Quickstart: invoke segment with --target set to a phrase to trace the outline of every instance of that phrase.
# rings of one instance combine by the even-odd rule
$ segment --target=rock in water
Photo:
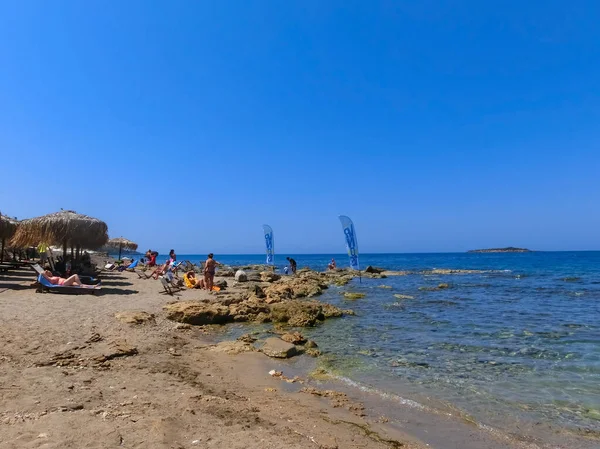
[[[266,339],[263,346],[261,350],[264,354],[270,357],[279,358],[289,358],[294,356],[298,354],[296,346],[292,344],[275,337],[271,337]]]
[[[248,277],[245,271],[241,270],[238,270],[235,274],[235,280],[238,282],[246,282],[248,279]]]
[[[396,297],[398,299],[414,299],[414,297],[409,295],[397,294],[395,294],[394,297]]]
[[[321,355],[322,354],[320,350],[313,348],[307,348],[305,352],[306,354],[312,357],[317,357]]]
[[[419,287],[419,290],[426,291],[434,291],[446,289],[450,288],[450,285],[446,283],[440,283],[438,286],[434,287]]]
[[[345,299],[354,300],[364,298],[366,295],[363,293],[347,292],[343,295]]]
[[[281,335],[281,339],[287,342],[291,343],[295,345],[301,345],[307,342],[306,338],[299,332],[295,332],[293,333],[288,333]]]
[[[248,333],[237,338],[237,341],[239,341],[250,344],[255,342],[257,339],[257,338]]]

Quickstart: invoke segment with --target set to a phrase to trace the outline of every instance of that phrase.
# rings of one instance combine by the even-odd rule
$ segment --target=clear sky
[[[473,248],[514,245],[543,250],[600,249],[600,3],[596,1],[432,1],[225,1],[0,1],[0,211],[23,219],[68,208],[107,221],[111,236],[121,235],[162,252],[172,247],[180,253],[259,253],[263,251],[262,223],[274,228],[277,252],[344,252],[344,241],[337,215],[345,214],[354,219],[362,252],[462,251]]]

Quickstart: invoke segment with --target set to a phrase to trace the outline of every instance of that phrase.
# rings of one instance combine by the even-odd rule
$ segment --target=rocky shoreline
[[[170,298],[160,294],[161,283],[129,273],[104,273],[102,294],[94,298],[56,294],[39,294],[29,286],[33,275],[26,269],[11,274],[0,291],[2,325],[0,336],[5,343],[0,350],[1,380],[6,388],[0,389],[0,447],[10,449],[25,447],[58,447],[67,449],[120,447],[193,448],[197,447],[260,448],[405,448],[448,447],[447,442],[464,449],[505,449],[517,447],[510,442],[499,442],[487,433],[455,419],[391,402],[383,405],[381,397],[344,384],[329,369],[330,356],[324,343],[310,340],[308,328],[325,325],[329,319],[353,319],[353,312],[318,299],[329,288],[346,285],[359,274],[346,270],[319,272],[303,269],[294,276],[279,276],[263,266],[246,266],[244,276],[236,275],[237,267],[218,271],[216,280],[225,288],[218,292],[187,289]],[[389,276],[467,274],[472,270],[389,271],[371,266],[362,278],[383,279]],[[229,329],[238,339],[221,341],[225,324],[254,323],[258,328]],[[350,289],[338,289],[347,301],[363,294]],[[448,284],[439,284],[436,289],[453,288]],[[397,293],[398,300],[412,298]]]
[[[282,276],[273,272],[271,267],[263,265],[252,265],[240,267],[224,267],[218,272],[219,284],[224,287],[224,291],[216,292],[204,299],[171,301],[163,306],[166,318],[186,326],[224,325],[231,323],[273,323],[273,334],[284,334],[277,343],[278,336],[270,337],[265,341],[257,341],[248,335],[240,341],[227,341],[219,343],[219,350],[229,353],[259,351],[273,357],[281,358],[284,353],[286,358],[305,353],[314,357],[320,355],[320,351],[316,350],[316,343],[312,342],[309,348],[304,348],[305,338],[297,332],[294,341],[285,329],[292,328],[314,327],[329,319],[355,315],[351,309],[343,309],[317,299],[330,286],[344,286],[357,277],[373,279],[384,279],[391,276],[426,275],[455,275],[480,273],[480,270],[448,269],[438,269],[411,271],[393,271],[370,266],[360,273],[347,269],[341,269],[319,272],[306,268],[300,270],[294,276]],[[366,294],[346,291],[342,293],[346,300],[354,300],[364,298]],[[434,291],[449,288],[449,284],[442,283],[435,287],[422,287],[421,289]],[[405,299],[413,297],[396,294],[397,298]],[[277,346],[277,350],[270,349]]]

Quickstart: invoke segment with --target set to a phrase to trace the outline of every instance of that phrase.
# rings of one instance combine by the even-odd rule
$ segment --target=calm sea
[[[361,255],[361,266],[373,265],[395,270],[425,270],[435,268],[448,268],[482,270],[478,274],[433,276],[419,274],[383,279],[362,279],[342,288],[330,288],[320,299],[355,311],[358,316],[329,321],[321,326],[304,332],[314,338],[327,354],[323,360],[333,372],[366,386],[417,400],[449,405],[487,425],[505,427],[508,419],[530,424],[540,422],[575,431],[600,431],[600,252],[536,252],[521,254],[389,254]],[[324,270],[331,257],[335,257],[340,266],[348,266],[346,255],[292,255],[299,265]],[[217,256],[216,260],[233,265],[264,263],[265,256]],[[350,290],[367,294],[364,299],[347,302],[339,292]],[[450,283],[450,289],[427,291],[419,288],[436,286],[441,283]],[[201,260],[204,256],[181,255],[178,259]],[[277,263],[282,268],[285,260],[282,256]]]

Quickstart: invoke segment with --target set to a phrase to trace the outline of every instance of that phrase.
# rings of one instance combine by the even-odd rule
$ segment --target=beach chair
[[[168,294],[172,296],[173,296],[182,289],[179,285],[176,285],[173,281],[169,281],[167,277],[163,276],[159,277],[161,283],[165,291],[160,293]]]
[[[151,274],[147,274],[145,269],[141,269],[139,270],[133,270],[138,276],[140,279],[144,279],[146,280],[151,278],[152,276],[151,277],[152,271]]]
[[[175,263],[169,268],[172,271],[176,277],[178,277],[178,270],[183,269],[182,264],[184,263],[180,261],[181,262]]]
[[[139,260],[140,259],[136,259],[128,266],[122,269],[122,270],[118,268],[119,271],[127,271],[134,272],[136,267],[138,266]]]
[[[38,277],[38,282],[40,286],[37,291],[42,293],[47,292],[71,293],[80,294],[94,294],[101,290],[101,286],[98,285],[86,287],[78,286],[64,286],[51,284],[44,276],[40,275]]]

